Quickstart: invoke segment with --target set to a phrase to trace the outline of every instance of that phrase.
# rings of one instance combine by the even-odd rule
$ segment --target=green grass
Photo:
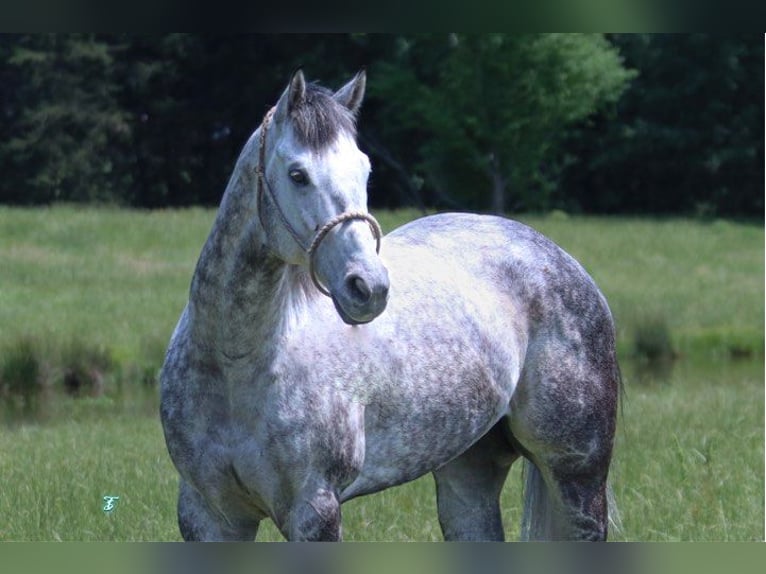
[[[26,335],[32,335],[56,347],[75,339],[96,346],[107,346],[119,362],[136,362],[161,355],[174,325],[185,303],[191,276],[198,255],[214,216],[213,210],[197,210],[142,212],[111,209],[86,209],[64,206],[51,209],[28,210],[0,208],[0,323],[3,327],[0,337],[0,345]]]
[[[156,390],[141,384],[158,364],[184,302],[197,256],[214,218],[214,210],[144,211],[60,207],[35,210],[0,208],[0,373],[32,373],[48,382],[59,380],[66,366],[91,357],[107,370],[103,395],[76,399],[61,395],[45,385],[33,423],[0,427],[0,540],[179,540],[175,518],[176,474],[168,458],[156,412]],[[625,527],[618,540],[741,540],[764,539],[763,405],[764,231],[761,225],[725,221],[703,222],[687,219],[660,220],[553,216],[526,216],[520,219],[550,236],[584,264],[605,292],[616,318],[628,395],[618,437],[612,473]],[[432,478],[427,478],[344,505],[344,535],[348,540],[440,540]],[[664,364],[668,372],[644,373],[649,366],[630,361],[637,335],[655,325],[655,338],[667,336],[681,360]],[[521,504],[519,468],[513,470],[502,496],[507,537],[516,538]],[[387,231],[418,214],[412,211],[375,213]],[[106,515],[101,509],[103,495],[120,495],[115,511]],[[261,528],[259,540],[278,540],[282,538],[268,521]],[[8,410],[18,407],[13,401],[4,401]]]
[[[675,541],[743,541],[764,539],[764,373],[762,361],[679,362],[661,382],[640,384],[642,375],[628,365],[626,376],[627,396],[623,406],[624,416],[619,423],[613,473],[615,491],[624,519],[623,538],[630,540]]]
[[[174,505],[172,493],[176,486],[177,479],[164,447],[159,421],[145,416],[139,418],[116,414],[95,419],[71,420],[52,426],[26,426],[0,435],[2,455],[0,463],[4,486],[0,501],[0,540],[49,541],[102,541],[171,540],[180,538],[174,531],[172,514]],[[103,511],[103,496],[119,496],[115,510],[109,514]]]
[[[641,383],[640,374],[626,368],[627,399],[618,434],[612,481],[623,519],[623,531],[614,537],[618,540],[663,541],[762,541],[764,516],[763,369],[756,361],[699,365],[678,364],[664,382]],[[28,425],[0,432],[0,476],[4,477],[0,505],[0,540],[180,540],[175,520],[176,475],[166,452],[160,426],[149,399],[120,407],[107,397],[93,399],[65,399],[58,421],[42,425]],[[343,508],[345,540],[362,541],[440,541],[432,477],[426,476],[412,483],[348,502]],[[517,538],[521,507],[520,465],[511,472],[502,497],[504,522],[508,539]],[[281,536],[270,521],[263,521],[258,540],[279,541]],[[114,511],[107,516],[102,509],[104,495],[121,496]]]

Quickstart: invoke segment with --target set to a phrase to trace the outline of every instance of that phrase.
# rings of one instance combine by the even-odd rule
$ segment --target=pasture
[[[0,429],[0,540],[180,540],[175,520],[176,473],[168,459],[157,414],[157,389],[152,385],[168,339],[183,306],[196,259],[213,220],[215,210],[137,211],[60,206],[46,210],[0,209],[0,373],[5,424]],[[616,540],[762,540],[764,523],[764,227],[729,221],[576,217],[556,213],[519,218],[551,237],[585,265],[605,293],[615,314],[626,389],[612,475],[624,527]],[[426,478],[344,505],[344,537],[348,540],[440,540],[432,478]],[[521,502],[519,468],[513,470],[502,495],[507,538],[517,537]],[[75,398],[61,393],[62,379],[85,362],[85,372],[97,371],[99,385]],[[8,380],[19,375],[18,364],[33,364],[35,394],[20,398],[10,390]],[[418,215],[416,211],[374,213],[387,231]],[[262,526],[258,540],[282,539],[270,523]],[[112,513],[102,511],[106,495],[120,496]]]

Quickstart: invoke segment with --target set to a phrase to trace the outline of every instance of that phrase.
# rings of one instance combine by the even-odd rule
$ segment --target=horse
[[[363,70],[335,92],[305,79],[298,70],[241,151],[193,273],[187,303],[171,337],[161,373],[160,415],[169,455],[179,474],[177,523],[184,540],[255,540],[260,522],[269,517],[288,541],[342,540],[341,503],[433,473],[438,517],[444,540],[504,540],[499,498],[511,465],[521,457],[525,462],[522,539],[606,540],[609,522],[608,481],[620,387],[613,319],[604,296],[580,264],[550,240],[526,225],[498,216],[451,212],[422,217],[384,235],[366,206],[370,159],[357,147],[356,122],[367,81]]]

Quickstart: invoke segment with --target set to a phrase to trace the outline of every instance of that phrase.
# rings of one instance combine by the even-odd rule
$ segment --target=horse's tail
[[[608,517],[609,531],[613,536],[622,534],[623,529],[621,515],[616,503],[616,499],[610,482],[608,480],[606,493],[607,501]]]
[[[524,498],[520,537],[522,541],[550,539],[552,531],[552,512],[547,487],[537,466],[525,457],[522,475],[524,479]]]
[[[552,508],[548,490],[541,473],[537,466],[525,457],[522,475],[524,479],[524,498],[520,537],[522,541],[537,540],[552,540],[553,528],[553,519]],[[622,522],[611,484],[607,482],[606,494],[609,529],[612,534],[619,534],[622,530]]]

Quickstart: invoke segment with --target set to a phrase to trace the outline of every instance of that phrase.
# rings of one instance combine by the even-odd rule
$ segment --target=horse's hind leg
[[[259,522],[255,520],[240,524],[233,524],[220,514],[213,512],[201,495],[182,478],[180,482],[178,505],[178,523],[183,538],[187,541],[253,541],[257,533]]]
[[[506,423],[499,423],[467,451],[441,468],[433,472],[436,484],[438,513],[440,525],[445,540],[504,540],[504,536],[499,503],[500,494],[511,464],[518,456],[506,439],[500,425]]]
[[[605,359],[595,365],[583,361],[578,364],[575,358],[545,356],[534,362],[524,375],[511,403],[511,432],[533,464],[528,465],[525,493],[525,505],[522,536],[532,539],[606,540],[608,524],[607,481],[615,429],[619,372],[610,354],[604,353]]]
[[[528,540],[579,540],[606,541],[608,521],[607,496],[607,483],[605,473],[572,473],[568,463],[557,463],[547,462],[543,472],[535,464],[525,460],[526,483],[525,488],[525,505],[522,523],[522,538]]]

